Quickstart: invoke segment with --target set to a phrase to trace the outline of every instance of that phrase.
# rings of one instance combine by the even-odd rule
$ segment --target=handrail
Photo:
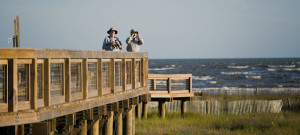
[[[180,91],[187,93],[192,93],[192,74],[148,74],[149,83],[148,87],[149,86],[150,91],[168,91],[168,93],[171,93],[177,91],[177,92]]]

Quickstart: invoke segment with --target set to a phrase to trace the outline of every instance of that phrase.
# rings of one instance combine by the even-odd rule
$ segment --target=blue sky
[[[129,36],[130,29],[134,28],[139,31],[145,42],[141,49],[144,52],[149,52],[149,58],[249,58],[272,57],[300,57],[300,0],[290,0],[286,1],[280,0],[190,0],[153,0],[149,1],[141,0],[116,0],[112,1],[88,0],[84,1],[80,0],[53,0],[49,1],[43,0],[28,0],[24,1],[10,0],[0,0],[0,47],[11,47],[12,43],[7,43],[8,37],[13,37],[13,21],[17,14],[20,18],[21,47],[26,48],[80,49],[83,50],[100,50],[107,30],[111,27],[115,27],[119,32],[117,35],[126,47],[125,39]]]

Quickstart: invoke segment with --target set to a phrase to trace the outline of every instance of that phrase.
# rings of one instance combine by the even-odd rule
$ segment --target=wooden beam
[[[140,69],[141,67],[141,87],[144,87],[145,85],[145,67],[144,69],[145,63],[145,58],[143,58],[140,63],[141,65]],[[147,81],[148,81],[148,80],[147,79]]]
[[[142,109],[142,114],[143,118],[147,119],[147,109],[148,105],[147,107],[148,102],[143,102],[143,108],[142,106],[143,111]]]
[[[192,77],[193,76],[189,77],[189,93],[192,93]]]
[[[72,126],[76,125],[76,114],[74,113],[72,114],[68,114],[67,117],[67,123],[66,121],[67,125]]]
[[[123,133],[123,115],[122,117],[123,113],[122,112],[118,112],[120,113],[116,116],[117,118],[116,123],[117,121],[116,126],[117,126],[116,129],[116,135],[122,135]]]
[[[184,117],[184,115],[186,112],[186,104],[187,106],[186,100],[181,100],[181,116]]]
[[[44,82],[45,80],[44,85],[44,102],[45,106],[50,106],[51,104],[51,87],[50,89],[51,83],[51,73],[50,75],[51,71],[50,72],[51,68],[50,58],[46,58],[48,59],[45,59],[44,64]]]
[[[167,85],[168,89],[168,93],[171,94],[171,86],[172,88],[171,83],[171,78],[169,76],[168,80],[168,84]]]
[[[35,58],[36,59],[32,59],[31,70],[31,84],[30,84],[31,86],[30,91],[31,89],[30,100],[31,109],[35,109],[33,110],[37,109],[37,59]]]
[[[132,105],[132,135],[135,135],[135,114],[136,110],[135,112],[136,105]]]
[[[16,47],[19,48],[20,48],[20,34],[19,21],[19,16],[17,16],[16,19],[16,27],[17,25],[16,29],[17,27],[16,33],[17,31],[17,43]]]
[[[109,115],[108,119],[105,125],[106,129],[105,127],[105,135],[113,135],[113,124],[114,112],[113,111],[109,111],[108,113]]]
[[[88,94],[88,84],[89,86],[88,81],[88,64],[87,59],[84,59],[82,63],[82,65],[83,69],[82,67],[83,75],[82,79],[83,87],[83,99],[88,99],[89,95]]]
[[[123,58],[121,64],[122,62],[122,67],[121,65],[122,71],[122,75],[121,78],[122,76],[121,82],[122,80],[122,91],[125,91],[126,89],[126,60],[127,59]]]
[[[80,135],[87,135],[87,120],[83,120],[83,124],[80,132]]]
[[[17,30],[16,26],[17,27],[16,19],[14,19],[14,32],[13,43],[13,47],[16,48],[17,46],[17,35],[16,37],[17,33],[16,30]]]
[[[65,64],[65,102],[71,102],[71,63],[70,58],[67,58]]]
[[[120,111],[120,107],[119,102],[114,102],[112,105],[112,111],[119,112]]]
[[[18,110],[18,92],[17,75],[17,59],[10,59],[8,62],[8,67],[11,67],[7,70],[12,70],[8,72],[8,111],[13,112],[17,112]]]
[[[114,58],[110,60],[112,61],[110,63],[111,67],[110,65],[111,68],[108,70],[110,70],[109,74],[110,73],[109,75],[110,79],[111,93],[114,93],[115,89],[115,58]]]
[[[98,59],[98,80],[97,78],[98,82],[97,81],[98,85],[97,83],[98,89],[98,96],[102,96],[102,58]]]
[[[107,115],[107,105],[102,105],[104,106],[100,106],[100,114],[103,115]]]
[[[165,101],[159,101],[159,114],[162,119],[166,118],[165,117]]]
[[[32,133],[32,135],[50,135],[51,129],[50,131],[50,126],[49,122],[40,122],[38,123],[32,123],[32,129],[31,127]]]
[[[131,69],[132,75],[132,89],[135,89],[135,84],[136,84],[135,80],[136,82],[135,71],[135,58],[132,58],[132,67],[131,65],[132,71]]]
[[[129,99],[126,99],[122,101],[123,103],[123,108],[130,108],[130,103]]]
[[[99,118],[98,121],[97,119],[93,125],[92,130],[92,135],[99,135],[99,120],[100,122]]]
[[[138,104],[136,106],[136,117],[139,119],[141,119],[142,115],[142,102],[138,102]]]
[[[84,114],[85,118],[85,119],[89,120],[93,120],[94,118],[93,109],[95,108],[90,108],[92,109],[87,109],[85,112],[85,116]]]
[[[149,87],[148,86],[148,78],[149,80],[148,75],[148,58],[143,58],[145,59],[144,64],[145,64],[144,68],[145,76],[145,86]]]
[[[132,128],[133,124],[132,126],[132,116],[133,118],[132,113],[132,109],[130,108],[127,113],[126,116],[126,126],[125,124],[126,128],[125,127],[126,131],[126,135],[133,135]]]

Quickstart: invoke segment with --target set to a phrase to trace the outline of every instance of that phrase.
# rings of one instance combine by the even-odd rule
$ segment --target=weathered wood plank
[[[65,64],[65,102],[70,102],[71,100],[71,63],[70,58],[67,58]]]
[[[45,80],[44,85],[44,105],[46,106],[50,106],[51,104],[51,97],[50,90],[51,92],[50,87],[51,83],[50,66],[50,58],[46,58],[48,59],[45,59],[44,68],[44,82]]]
[[[8,62],[8,67],[10,67],[11,72],[8,72],[8,111],[13,112],[17,112],[18,106],[18,94],[17,77],[17,59],[10,59]]]
[[[88,88],[88,84],[89,86],[88,81],[88,64],[87,59],[84,59],[82,65],[82,72],[83,76],[81,82],[83,83],[82,87],[83,85],[83,99],[87,99],[89,97],[88,93],[89,95]]]
[[[30,94],[31,92],[30,97],[30,101],[31,109],[37,109],[37,59],[32,59],[31,70],[31,89],[30,89],[31,91]]]

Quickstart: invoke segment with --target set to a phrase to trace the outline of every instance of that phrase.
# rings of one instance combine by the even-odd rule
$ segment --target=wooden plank
[[[151,94],[147,93],[147,94],[142,95],[142,102],[150,102],[151,100]]]
[[[14,19],[14,32],[13,43],[13,47],[16,48],[17,46],[17,30],[16,32],[17,28],[16,29],[17,26],[16,19]]]
[[[19,20],[19,16],[17,16],[16,20],[16,24],[17,28],[16,26],[17,30],[17,43],[16,47],[19,48],[20,48],[20,33]]]
[[[71,92],[71,63],[70,58],[67,58],[65,64],[65,102],[71,102],[71,95],[72,97]]]
[[[135,53],[121,52],[113,52],[93,51],[72,50],[51,49],[44,49],[24,48],[20,49],[10,48],[4,48],[0,50],[0,58],[9,58],[7,59],[16,58],[30,58],[30,59],[34,58],[43,59],[47,58],[58,59],[66,59],[64,58],[79,59],[83,58],[96,59],[103,58],[108,59],[113,58],[120,59],[124,58],[129,59],[134,57],[135,58],[148,58],[148,53],[144,52]]]
[[[17,112],[18,106],[18,94],[17,77],[17,59],[10,59],[8,62],[8,66],[11,71],[9,72],[8,73],[8,110],[11,112]]]
[[[95,98],[79,101],[49,106],[51,107],[46,107],[38,109],[34,111],[30,110],[25,110],[21,112],[17,113],[10,114],[6,113],[1,113],[0,118],[0,127],[5,126],[7,126],[19,124],[23,124],[39,122],[53,118],[54,118],[81,111],[92,108],[104,105],[111,103],[120,101],[139,96],[139,95],[143,95],[149,92],[149,91],[145,86],[144,88],[140,88],[135,90],[130,90],[116,94],[113,94]],[[21,114],[27,112],[28,116],[20,117],[18,124],[16,121],[16,118],[17,114]]]
[[[72,114],[68,114],[67,117],[67,123],[66,121],[67,125],[73,126],[76,125],[76,114],[74,113]]]
[[[102,58],[101,58],[99,59],[98,60],[98,80],[97,83],[98,81],[97,87],[98,85],[98,96],[101,96],[102,94]]]
[[[145,85],[145,67],[144,69],[145,64],[145,60],[144,57],[141,61],[141,87],[144,87]],[[147,81],[148,81],[148,80],[147,79]]]
[[[153,89],[156,90],[156,79],[153,79]]]
[[[50,95],[51,87],[50,89],[51,84],[51,80],[50,76],[51,78],[50,71],[51,67],[50,66],[50,58],[46,58],[48,59],[45,59],[44,68],[44,105],[46,106],[50,106],[51,104],[51,93]]]
[[[119,102],[114,102],[112,105],[112,111],[119,112],[120,110]]]
[[[132,71],[131,69],[132,75],[131,73],[132,79],[132,89],[135,89],[136,80],[135,71],[135,58],[132,58],[132,67],[131,65]]]
[[[87,109],[85,112],[85,116],[84,114],[85,118],[85,119],[89,120],[93,120],[94,119],[94,115],[93,112],[94,108],[90,108],[92,109]]]
[[[88,88],[88,84],[89,86],[88,81],[88,64],[87,59],[84,59],[82,65],[82,72],[83,76],[81,82],[83,83],[82,87],[83,85],[83,99],[87,99],[89,97],[88,93],[89,95]]]
[[[99,112],[100,110],[100,115],[107,115],[107,105],[102,105],[101,107],[100,105]]]
[[[192,77],[193,76],[189,77],[189,92],[192,93]]]
[[[130,108],[130,103],[129,99],[126,99],[122,101],[123,105],[123,108]]]
[[[30,94],[31,92],[30,97],[31,98],[30,101],[31,109],[37,109],[37,59],[35,58],[36,59],[32,59],[31,70],[31,89],[30,89],[31,91]]]
[[[110,80],[109,78],[110,81],[111,93],[116,93],[114,92],[115,88],[115,59],[113,59],[115,58],[111,59],[110,65],[112,65],[109,67],[112,67],[108,70],[110,70],[109,74]]]
[[[145,60],[144,64],[145,63],[144,69],[145,75],[145,86],[149,87],[148,86],[148,78],[149,80],[148,75],[149,75],[148,72],[148,58],[144,58]]]
[[[41,122],[37,123],[32,123],[32,129],[31,127],[32,131],[32,135],[50,135],[51,130],[50,129],[49,122]]]
[[[171,83],[171,78],[168,78],[168,84],[167,85],[168,89],[168,93],[171,93],[172,90],[170,89],[172,88]]]

